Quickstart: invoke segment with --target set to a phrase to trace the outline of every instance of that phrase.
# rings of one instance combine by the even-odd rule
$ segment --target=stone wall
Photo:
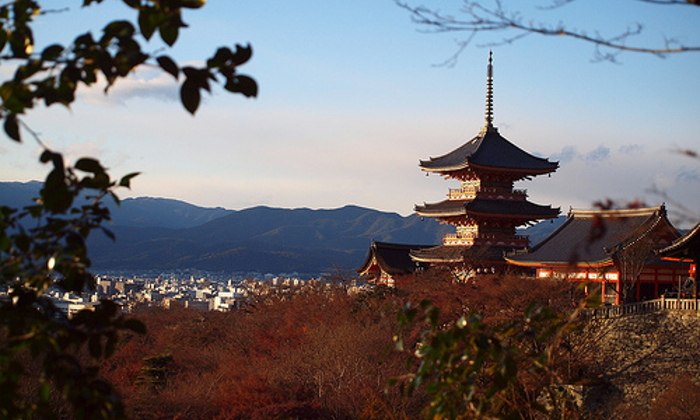
[[[575,335],[576,352],[587,367],[584,374],[593,384],[586,406],[594,413],[596,418],[627,418],[633,413],[642,413],[667,386],[681,375],[688,374],[700,380],[700,319],[697,312],[661,311],[653,313],[631,315],[609,319],[592,319]]]

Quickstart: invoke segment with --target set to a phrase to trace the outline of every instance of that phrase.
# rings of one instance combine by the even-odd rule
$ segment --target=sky
[[[120,82],[105,96],[102,88],[82,89],[70,110],[59,106],[31,111],[24,119],[49,147],[64,153],[70,162],[82,156],[97,156],[114,176],[142,172],[121,195],[174,198],[201,206],[240,209],[261,205],[286,208],[335,208],[350,204],[409,215],[417,203],[443,201],[448,189],[459,185],[435,175],[426,176],[418,167],[418,160],[443,155],[476,136],[484,123],[487,60],[490,47],[494,57],[494,123],[501,135],[532,154],[559,161],[560,169],[550,176],[517,183],[516,188],[527,189],[532,202],[560,207],[565,215],[570,207],[587,210],[598,200],[613,199],[620,203],[640,200],[653,207],[665,201],[671,212],[690,215],[680,226],[694,225],[700,217],[700,161],[676,152],[684,149],[700,150],[700,53],[684,53],[660,58],[649,54],[623,53],[617,63],[596,62],[593,45],[562,37],[529,36],[511,44],[495,45],[509,33],[481,33],[451,66],[439,65],[455,54],[461,33],[427,33],[391,0],[210,0],[202,10],[187,11],[182,18],[189,24],[174,49],[162,51],[183,63],[203,61],[221,45],[251,44],[254,57],[237,71],[255,77],[261,90],[255,100],[214,88],[193,118],[179,103],[177,86],[171,77],[148,67]],[[533,22],[562,23],[570,28],[613,36],[637,21],[645,24],[645,32],[629,43],[658,46],[666,38],[678,38],[690,45],[700,45],[700,7],[651,5],[632,0],[586,0],[550,10],[537,9],[548,1],[502,1],[505,7],[516,7]],[[68,6],[70,10],[40,17],[34,32],[38,46],[67,41],[86,31],[98,32],[110,18],[130,16],[116,0],[82,10],[81,1],[53,0],[50,7]],[[20,144],[0,139],[0,181],[25,181],[45,178],[48,168],[38,163],[39,147],[29,138]],[[458,16],[459,0],[426,1]],[[12,75],[12,67],[0,66],[0,78]],[[164,47],[156,41],[144,49],[154,51]]]

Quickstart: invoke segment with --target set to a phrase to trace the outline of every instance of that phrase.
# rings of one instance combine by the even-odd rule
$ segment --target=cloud
[[[630,144],[626,145],[621,145],[618,149],[619,152],[626,155],[633,155],[641,153],[643,150],[643,146],[638,144]]]
[[[689,168],[685,166],[681,166],[676,173],[675,179],[679,182],[700,182],[700,169],[696,167],[694,168]]]
[[[575,146],[565,146],[560,153],[552,155],[550,159],[561,162],[559,164],[567,163],[573,161],[579,155]]]
[[[170,102],[177,102],[179,93],[177,81],[170,75],[163,72],[156,72],[152,70],[148,71],[138,71],[126,78],[118,80],[115,84],[111,86],[106,94],[104,90],[107,86],[106,81],[103,77],[99,77],[96,86],[92,86],[88,88],[82,86],[79,90],[78,98],[83,101],[89,104],[110,105],[123,105],[128,101],[137,98],[147,98]]]
[[[660,172],[655,175],[653,181],[653,189],[662,191],[671,189],[676,183],[676,177],[664,172]]]
[[[590,152],[585,156],[585,160],[591,162],[598,162],[606,160],[610,157],[610,153],[611,149],[608,147],[601,145],[597,147],[597,148]]]

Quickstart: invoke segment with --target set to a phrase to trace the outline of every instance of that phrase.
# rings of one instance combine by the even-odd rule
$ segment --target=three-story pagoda
[[[429,173],[437,173],[448,179],[461,181],[461,188],[450,189],[445,200],[440,202],[415,206],[416,213],[423,217],[431,217],[456,226],[456,233],[445,235],[440,246],[411,251],[413,261],[424,263],[454,265],[458,264],[471,265],[470,259],[478,260],[483,267],[503,265],[503,253],[529,246],[527,237],[516,235],[516,227],[544,219],[555,218],[560,212],[559,208],[535,204],[527,200],[526,190],[514,189],[514,182],[557,171],[558,163],[534,156],[521,149],[500,135],[493,123],[493,71],[492,56],[490,52],[488,66],[486,112],[486,123],[477,136],[445,155],[420,162],[420,168]]]

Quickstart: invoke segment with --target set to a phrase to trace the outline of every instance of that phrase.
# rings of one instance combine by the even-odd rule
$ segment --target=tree
[[[34,131],[22,121],[22,116],[39,104],[70,106],[80,85],[93,86],[101,76],[109,88],[141,65],[154,65],[180,81],[180,102],[193,115],[199,107],[202,91],[210,91],[212,82],[221,82],[225,90],[251,97],[257,95],[257,84],[252,78],[237,73],[237,67],[248,61],[252,53],[251,46],[221,47],[200,67],[178,65],[170,56],[147,53],[141,48],[157,33],[166,45],[173,47],[186,24],[182,21],[182,10],[201,8],[206,0],[122,0],[136,14],[134,21],[115,20],[107,24],[98,39],[90,33],[79,34],[70,45],[51,44],[36,52],[32,26],[46,13],[37,0],[14,0],[0,6],[0,62],[15,68],[14,76],[0,85],[0,115],[5,133],[19,143],[27,132],[43,149],[40,162],[52,165],[38,199],[23,209],[0,206],[0,289],[7,292],[0,307],[0,418],[56,417],[56,408],[51,405],[51,394],[57,392],[70,404],[75,418],[119,418],[124,416],[123,404],[111,385],[100,378],[96,362],[114,352],[121,331],[146,332],[142,323],[125,317],[114,302],[104,299],[93,311],[83,310],[71,317],[58,310],[46,293],[52,289],[77,293],[95,289],[86,244],[89,234],[96,229],[113,238],[113,234],[102,226],[111,216],[101,201],[109,196],[118,203],[116,189],[129,186],[136,172],[113,181],[98,159],[82,158],[68,166],[60,153],[48,149]],[[30,395],[22,384],[29,376],[20,360],[28,355],[40,364],[41,372],[36,378],[36,395]],[[83,7],[99,4],[103,0],[83,0]],[[85,364],[81,355],[86,350],[92,361]]]
[[[464,419],[469,418],[538,418],[544,413],[556,418],[576,418],[579,409],[561,389],[555,386],[572,379],[570,371],[571,357],[567,349],[567,335],[575,329],[578,315],[583,307],[573,307],[570,303],[579,301],[578,294],[561,293],[568,288],[572,292],[574,286],[570,283],[556,284],[533,280],[525,287],[536,294],[513,299],[503,299],[500,291],[488,292],[494,285],[494,279],[478,293],[474,303],[482,301],[491,308],[487,310],[470,310],[458,316],[445,316],[438,306],[425,299],[418,305],[408,303],[398,314],[400,329],[394,338],[396,349],[407,355],[408,372],[392,381],[410,394],[422,389],[430,399],[424,410],[428,418]],[[505,278],[506,287],[524,282],[519,277]],[[600,296],[589,296],[587,304],[595,306]],[[515,308],[525,302],[532,302],[524,308]]]
[[[604,36],[598,30],[590,31],[569,28],[561,22],[553,23],[537,23],[532,16],[525,15],[518,9],[512,9],[504,5],[501,0],[487,1],[479,1],[463,0],[460,12],[465,18],[456,17],[437,9],[424,6],[413,6],[402,0],[395,0],[398,5],[409,12],[416,23],[426,27],[435,32],[454,32],[465,33],[466,37],[458,42],[458,51],[447,63],[453,63],[459,55],[474,39],[479,34],[485,32],[502,32],[506,34],[500,41],[490,45],[509,44],[532,34],[548,36],[568,37],[595,45],[595,58],[602,60],[614,61],[619,54],[625,51],[653,54],[660,56],[688,52],[700,52],[700,45],[686,45],[679,40],[666,38],[658,45],[633,45],[628,42],[634,37],[643,33],[644,25],[638,22],[616,34]],[[685,6],[700,6],[700,0],[636,0],[640,2],[663,6],[677,6],[680,14]],[[549,10],[565,7],[577,0],[550,0],[549,5],[538,9]],[[523,8],[522,4],[518,3],[516,7]]]
[[[620,271],[620,297],[623,304],[632,302],[636,297],[634,293],[636,289],[640,275],[654,254],[654,250],[659,248],[654,239],[647,236],[649,235],[643,235],[632,243],[621,244],[610,251]]]

